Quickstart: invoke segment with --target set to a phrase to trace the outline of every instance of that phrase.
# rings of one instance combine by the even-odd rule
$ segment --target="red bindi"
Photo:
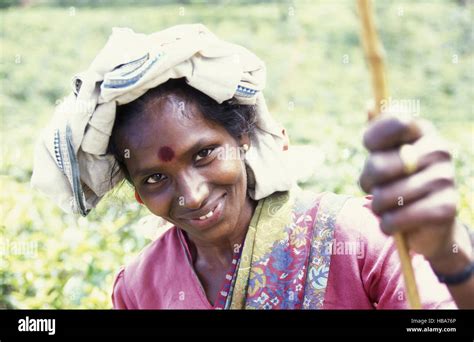
[[[174,152],[171,148],[167,146],[164,146],[159,149],[158,155],[161,161],[167,162],[171,161],[174,157]]]

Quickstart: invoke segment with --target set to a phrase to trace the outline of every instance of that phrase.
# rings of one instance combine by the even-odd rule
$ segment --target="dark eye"
[[[146,179],[145,183],[150,184],[156,184],[161,181],[165,179],[165,176],[159,173],[156,173]]]
[[[214,149],[215,148],[205,148],[207,149],[203,149],[197,153],[196,157],[196,161],[198,161],[210,155]]]

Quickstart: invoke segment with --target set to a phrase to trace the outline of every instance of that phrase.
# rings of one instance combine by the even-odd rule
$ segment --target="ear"
[[[137,190],[135,190],[135,198],[138,203],[143,205],[144,204]]]
[[[283,151],[287,151],[289,147],[290,141],[289,142],[289,137],[287,133],[285,127],[284,129],[283,127],[281,132],[284,140],[283,147],[282,146]]]
[[[246,133],[245,133],[241,135],[238,142],[240,146],[244,146],[242,145],[247,144],[250,148],[250,138],[248,134]]]

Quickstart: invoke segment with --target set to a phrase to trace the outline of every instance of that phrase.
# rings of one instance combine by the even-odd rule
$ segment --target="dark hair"
[[[147,110],[149,104],[156,100],[166,96],[175,94],[181,96],[186,102],[190,102],[194,103],[206,119],[216,123],[225,128],[232,137],[237,140],[244,134],[253,134],[256,117],[256,106],[252,105],[243,105],[236,103],[235,99],[227,100],[220,104],[210,97],[187,84],[183,78],[179,79],[172,79],[156,87],[149,90],[144,94],[132,102],[117,107],[115,120],[108,148],[108,152],[114,156],[117,163],[112,169],[111,180],[118,172],[122,171],[126,179],[131,183],[131,179],[124,162],[124,156],[123,151],[119,151],[116,140],[118,133],[123,127],[130,126],[134,120],[139,120],[144,115]]]

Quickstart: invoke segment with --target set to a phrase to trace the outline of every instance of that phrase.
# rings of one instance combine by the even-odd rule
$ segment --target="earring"
[[[249,149],[249,145],[247,144],[243,144],[242,147],[242,148],[246,153]]]
[[[137,191],[136,189],[135,191],[135,198],[138,203],[143,205],[144,204],[140,196]]]

